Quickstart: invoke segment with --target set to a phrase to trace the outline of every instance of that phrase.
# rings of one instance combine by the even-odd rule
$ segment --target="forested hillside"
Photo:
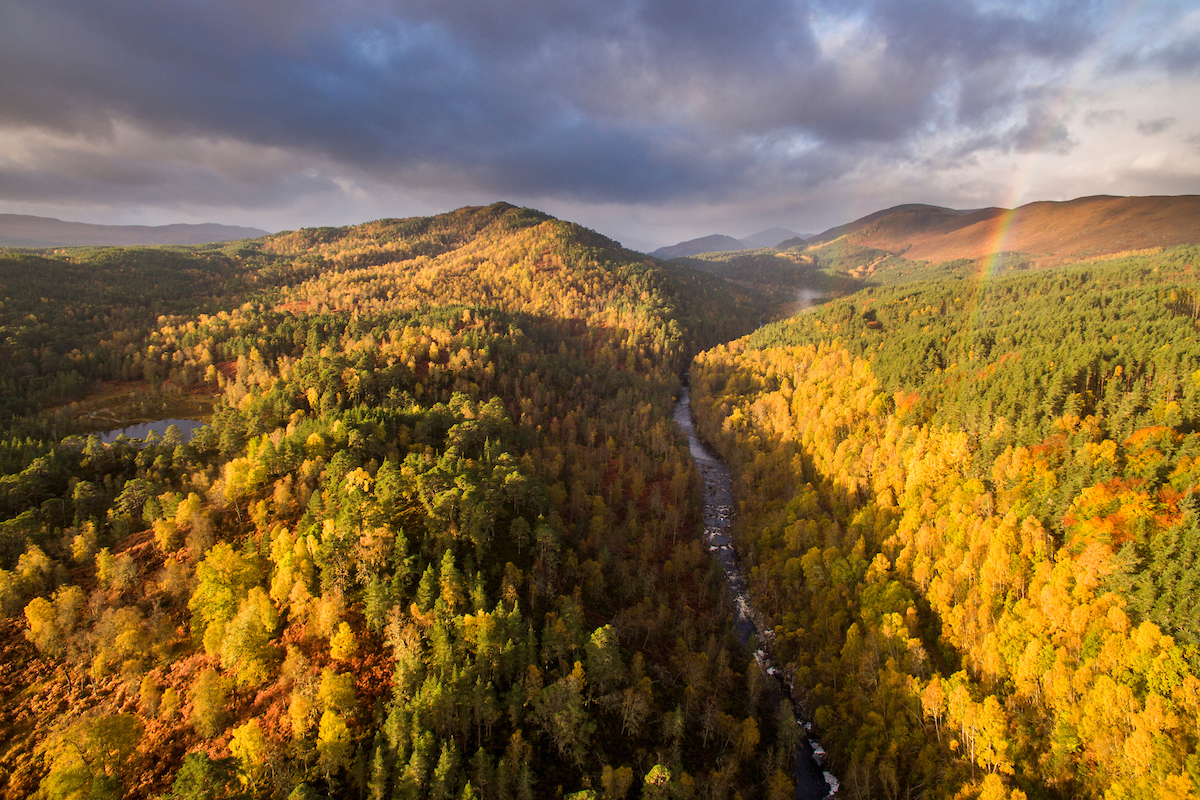
[[[796,725],[786,709],[777,714],[729,626],[728,601],[696,535],[697,493],[688,455],[671,421],[672,400],[693,353],[750,331],[763,310],[758,298],[701,272],[653,263],[588,230],[501,203],[435,217],[283,234],[225,249],[70,251],[2,256],[5,336],[0,351],[7,409],[0,500],[0,785],[9,797],[280,797],[461,798],[790,797]],[[60,434],[84,426],[73,405],[97,379],[133,386],[147,397],[215,392],[212,422],[188,443],[173,430],[160,439],[102,445],[95,436]]]
[[[0,411],[6,428],[14,428],[12,417],[28,416],[23,427],[31,431],[47,419],[43,408],[82,398],[94,381],[143,379],[158,385],[176,366],[145,349],[145,340],[161,316],[216,311],[239,302],[259,278],[254,261],[234,258],[229,251],[212,248],[100,248],[57,251],[0,251],[0,335]],[[175,372],[176,386],[191,388],[199,376]]]
[[[737,487],[737,543],[752,565],[752,594],[775,626],[775,655],[790,666],[850,797],[1011,798],[1194,798],[1200,785],[1200,559],[1196,488],[1200,473],[1200,248],[1185,247],[1041,271],[1008,270],[986,280],[958,266],[913,269],[936,280],[879,284],[700,355],[692,369],[693,403],[702,431],[732,465]]]
[[[292,232],[227,246],[1,253],[0,620],[0,787],[10,797],[783,798],[791,795],[796,726],[787,703],[774,709],[758,668],[738,646],[718,573],[697,537],[699,489],[670,411],[688,364],[700,429],[732,465],[737,493],[735,532],[757,605],[775,629],[766,645],[786,668],[849,797],[1007,798],[1196,797],[1200,776],[1200,536],[1195,489],[1200,473],[1200,317],[1195,246],[1036,271],[1025,259],[916,263],[844,241],[662,264],[541,213],[500,204],[434,217]],[[100,419],[158,418],[187,405],[210,419],[198,434],[99,444]],[[828,295],[818,308],[745,334],[813,289]]]

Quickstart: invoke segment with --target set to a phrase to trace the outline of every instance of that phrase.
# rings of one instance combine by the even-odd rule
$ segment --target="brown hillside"
[[[821,235],[842,231],[852,243],[904,255],[907,259],[937,262],[959,258],[979,258],[998,251],[1026,253],[1040,260],[1094,256],[1123,251],[1200,242],[1200,195],[1133,197],[1094,196],[1063,202],[1035,202],[1010,211],[992,208],[966,213],[929,206],[899,206]]]
[[[876,212],[853,222],[830,229],[810,239],[809,244],[824,244],[846,235],[853,243],[891,250],[896,246],[907,247],[916,239],[940,235],[963,227],[981,219],[979,214],[992,213],[1002,213],[1003,209],[990,209],[974,212],[965,212],[943,207],[920,204],[905,204]]]

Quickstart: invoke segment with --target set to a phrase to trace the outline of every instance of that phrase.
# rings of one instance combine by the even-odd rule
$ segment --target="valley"
[[[698,798],[875,797],[956,798],[1195,797],[1200,780],[1197,466],[1200,462],[1200,324],[1195,217],[1184,197],[1142,237],[1099,248],[1079,223],[1049,245],[1016,222],[1005,253],[932,243],[970,227],[933,207],[905,205],[824,235],[770,247],[654,260],[570,222],[502,203],[435,216],[293,231],[233,243],[179,247],[0,251],[0,412],[0,793],[21,797]],[[95,433],[168,416],[204,420],[195,434],[104,444]],[[828,756],[814,772],[809,736]]]

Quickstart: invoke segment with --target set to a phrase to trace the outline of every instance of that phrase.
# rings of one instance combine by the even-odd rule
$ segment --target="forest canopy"
[[[763,300],[700,271],[652,262],[586,229],[499,203],[436,217],[299,231],[223,247],[13,253],[0,256],[4,295],[0,375],[8,402],[0,451],[0,610],[3,792],[12,797],[496,797],[790,797],[796,723],[776,712],[730,626],[729,601],[694,532],[700,506],[690,460],[670,416],[680,377],[694,353],[752,330]],[[96,386],[116,382],[145,394],[147,413],[161,397],[210,397],[211,417],[189,442],[176,428],[161,437],[102,445],[79,414]]]
[[[928,280],[902,281],[883,274],[877,284],[703,353],[692,368],[694,405],[702,432],[733,466],[739,502],[736,535],[752,569],[752,594],[775,626],[778,653],[791,664],[849,796],[1006,797],[1194,797],[1200,781],[1196,719],[1200,717],[1200,652],[1197,487],[1200,446],[1200,305],[1195,294],[1200,248],[1183,247],[1043,270],[1009,268],[973,274],[962,264],[911,269]]]
[[[10,797],[730,798],[793,797],[798,712],[811,719],[846,796],[1004,799],[1197,797],[1200,768],[1200,531],[1195,493],[1200,471],[1200,248],[1178,247],[1038,269],[1018,257],[922,264],[845,242],[660,262],[537,211],[499,204],[430,217],[296,231],[222,246],[0,252],[0,788]],[[771,653],[794,692],[778,704],[736,636],[720,569],[701,546],[701,487],[671,409],[687,379],[699,428],[734,474],[734,536]],[[190,439],[179,431],[101,444],[105,420],[162,419],[185,407],[207,422]]]

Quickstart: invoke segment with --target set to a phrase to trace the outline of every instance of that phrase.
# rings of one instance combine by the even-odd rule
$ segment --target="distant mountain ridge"
[[[654,250],[650,255],[663,259],[669,259],[695,255],[708,252],[726,252],[747,249],[742,241],[726,235],[714,234]]]
[[[261,229],[212,223],[190,224],[174,224],[158,226],[126,225],[104,225],[66,221],[30,215],[0,214],[0,246],[36,248],[64,246],[100,246],[179,245],[202,244],[265,236],[269,233]]]
[[[780,227],[773,227],[741,239],[742,243],[748,247],[756,249],[761,248],[775,247],[784,241],[799,237],[805,238],[794,231]]]
[[[923,204],[907,204],[876,212],[848,224],[834,227],[808,240],[810,245],[821,245],[843,237],[850,243],[886,251],[911,260],[936,262],[960,258],[979,259],[996,252],[1016,252],[1044,259],[1097,256],[1111,253],[1200,242],[1200,195],[1130,197],[1094,196],[1065,201],[1039,201],[1013,209],[993,208],[963,211]]]
[[[797,238],[799,234],[785,228],[775,227],[764,230],[741,239],[721,234],[714,234],[682,242],[655,250],[650,255],[663,259],[670,259],[712,252],[726,252],[774,247],[786,240]]]

